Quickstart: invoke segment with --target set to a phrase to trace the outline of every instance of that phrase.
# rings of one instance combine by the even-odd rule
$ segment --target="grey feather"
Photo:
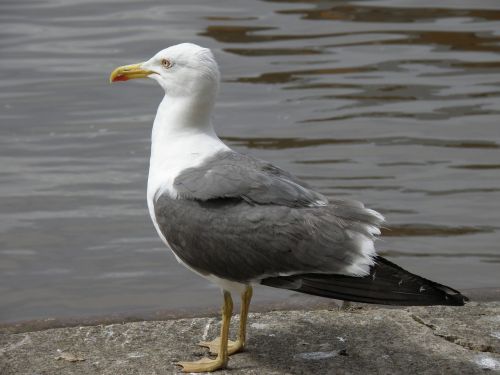
[[[175,254],[185,263],[202,274],[212,274],[224,279],[241,282],[248,282],[282,274],[307,273],[333,273],[346,274],[346,268],[358,260],[362,252],[353,236],[356,232],[372,237],[366,230],[366,224],[377,227],[380,223],[380,218],[369,213],[366,209],[339,202],[327,206],[299,208],[275,205],[256,205],[239,198],[223,198],[204,201],[189,199],[174,199],[165,194],[160,197],[155,205],[155,213],[159,227]]]
[[[182,171],[175,179],[174,186],[178,193],[177,200],[165,193],[155,200],[155,213],[158,226],[176,255],[193,269],[202,274],[210,274],[233,281],[246,282],[279,275],[311,272],[349,274],[346,269],[364,256],[357,239],[362,235],[372,239],[373,235],[368,228],[380,227],[382,218],[356,201],[334,200],[328,205],[325,197],[309,188],[306,184],[272,164],[231,151],[217,154],[199,166]]]
[[[297,207],[327,204],[327,199],[322,195],[308,188],[306,184],[287,172],[267,162],[231,151],[227,151],[216,154],[200,166],[184,170],[174,181],[174,187],[181,198],[190,199],[207,200],[219,198],[241,198],[256,204],[268,204],[283,205],[291,207]]]

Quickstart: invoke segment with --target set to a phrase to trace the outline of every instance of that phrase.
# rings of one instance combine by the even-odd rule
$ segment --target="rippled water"
[[[0,320],[214,306],[220,304],[217,289],[178,265],[156,236],[148,216],[145,200],[150,128],[162,91],[152,82],[134,82],[110,86],[106,77],[115,66],[141,61],[167,46],[188,40],[213,49],[222,69],[223,83],[215,118],[218,131],[233,148],[274,162],[307,180],[328,196],[359,199],[386,215],[390,223],[378,245],[379,251],[414,272],[461,289],[499,286],[500,158],[500,6],[497,0],[455,1],[211,1],[207,2],[181,1],[166,6],[163,1],[73,0],[3,0],[0,4],[0,101]],[[262,288],[256,294],[256,301],[290,298],[290,293]]]

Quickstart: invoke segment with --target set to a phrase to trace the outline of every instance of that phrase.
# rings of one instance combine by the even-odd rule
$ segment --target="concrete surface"
[[[231,356],[228,369],[219,374],[464,374],[500,373],[500,302],[472,302],[463,307],[425,307],[398,309],[371,307],[353,308],[349,310],[281,311],[251,314],[249,325],[248,351]],[[37,375],[48,374],[148,374],[174,374],[180,372],[172,362],[180,360],[195,360],[207,354],[207,350],[196,346],[198,340],[216,337],[220,327],[219,318],[210,317],[104,325],[69,327],[19,333],[4,333],[0,335],[0,375],[21,374]],[[239,321],[237,315],[232,323]]]

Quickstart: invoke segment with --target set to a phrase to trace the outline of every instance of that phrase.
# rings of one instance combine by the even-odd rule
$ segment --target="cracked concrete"
[[[228,370],[221,371],[222,374],[394,374],[479,374],[500,371],[500,302],[478,303],[472,302],[463,307],[420,307],[400,309],[369,307],[354,308],[349,310],[283,311],[251,314],[249,324],[248,351],[231,357]],[[195,360],[207,354],[206,350],[195,345],[202,339],[216,337],[221,326],[218,317],[185,319],[59,328],[30,332],[0,334],[0,371],[1,375],[22,374],[124,374],[174,374],[179,371],[172,363],[179,360]],[[233,328],[237,327],[237,316],[233,321]]]
[[[414,308],[411,317],[417,322],[424,325],[432,330],[433,334],[455,344],[470,350],[500,354],[500,339],[496,338],[494,334],[500,326],[500,315],[494,313],[498,312],[495,308],[484,305],[482,309],[470,311],[464,309],[456,311],[457,321],[446,319],[446,315],[443,307],[434,307],[432,313],[427,308]]]

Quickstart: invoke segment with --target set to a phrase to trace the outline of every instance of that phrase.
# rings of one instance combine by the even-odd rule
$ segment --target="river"
[[[499,287],[500,266],[500,2],[491,0],[461,1],[292,1],[192,1],[2,0],[0,10],[0,321],[55,317],[83,316],[164,309],[198,309],[220,305],[218,289],[177,264],[158,238],[149,219],[145,198],[151,126],[162,90],[149,80],[109,86],[108,75],[116,66],[142,61],[169,45],[190,41],[213,49],[222,70],[222,84],[214,120],[218,133],[235,149],[273,162],[297,175],[329,197],[358,199],[387,216],[388,224],[377,246],[380,253],[415,273],[460,289]],[[261,303],[298,298],[293,293],[258,287],[254,299]]]

